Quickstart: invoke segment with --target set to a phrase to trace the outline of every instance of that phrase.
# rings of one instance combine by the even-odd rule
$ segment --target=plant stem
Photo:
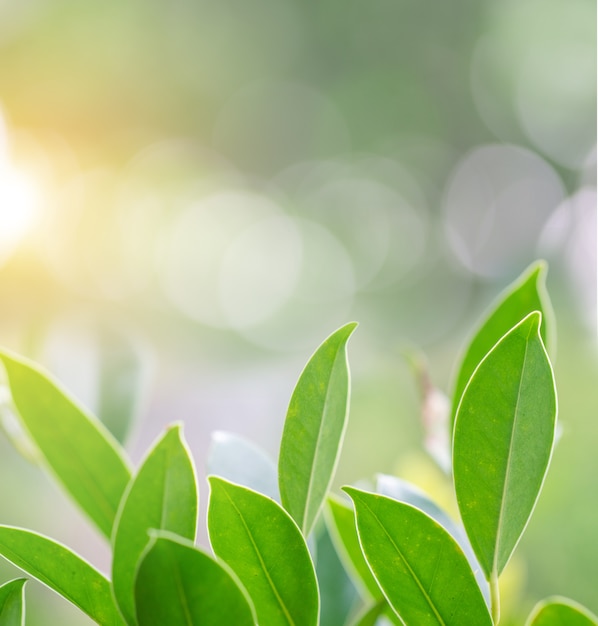
[[[490,585],[490,592],[491,606],[492,616],[493,622],[495,626],[499,624],[500,616],[500,597],[498,581],[498,575],[494,570],[491,575],[489,583]]]

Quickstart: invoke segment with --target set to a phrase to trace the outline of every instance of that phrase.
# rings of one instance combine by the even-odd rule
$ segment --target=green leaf
[[[211,490],[208,509],[208,528],[211,544],[215,554],[231,567],[247,590],[255,607],[258,623],[270,626],[314,626],[318,625],[319,601],[318,589],[313,564],[305,540],[296,524],[283,508],[273,500],[247,488],[211,475],[209,479]]]
[[[99,421],[76,404],[47,373],[24,359],[0,351],[0,358],[6,370],[13,401],[23,425],[57,479],[106,537],[110,536],[120,500],[130,478],[129,464],[124,452],[113,437]]]
[[[223,431],[216,431],[212,436],[212,443],[208,455],[207,468],[208,474],[217,475],[234,483],[243,485],[270,497],[280,502],[277,478],[277,468],[273,461],[259,448],[245,439],[235,434]]]
[[[525,270],[520,277],[504,290],[500,295],[471,339],[462,358],[455,381],[452,399],[451,424],[451,432],[454,425],[457,408],[464,390],[472,374],[480,362],[489,351],[510,329],[531,312],[538,311],[542,312],[541,336],[548,351],[552,354],[554,339],[553,310],[545,286],[547,270],[546,261],[537,261]]]
[[[598,617],[593,614],[581,605],[569,599],[557,596],[553,596],[538,603],[532,612],[526,623],[526,626],[598,626]]]
[[[112,573],[114,594],[120,609],[128,624],[136,625],[135,614],[134,583],[135,570],[142,553],[149,541],[148,529],[169,530],[193,542],[196,533],[198,500],[197,485],[193,463],[182,437],[180,424],[168,429],[149,452],[127,490],[118,513],[113,540],[114,551]]]
[[[135,583],[135,595],[138,623],[142,626],[186,625],[191,626],[254,626],[255,620],[249,598],[227,566],[219,563],[187,541],[175,535],[163,532],[155,534],[143,555],[138,568]]]
[[[492,621],[483,597],[467,560],[457,543],[446,530],[430,517],[415,507],[383,496],[345,487],[344,489],[354,501],[359,537],[364,554],[388,601],[407,626],[463,626],[468,623],[480,626],[492,626]]]
[[[535,312],[529,315],[504,336],[480,363],[464,392],[455,423],[453,451],[453,466],[456,495],[463,523],[480,564],[487,578],[497,578],[507,563],[528,522],[540,492],[550,459],[554,438],[556,418],[556,390],[551,366],[539,333],[541,313]]]
[[[362,597],[368,600],[378,600],[384,596],[363,555],[358,537],[353,508],[344,502],[336,496],[332,495],[328,497],[324,516],[338,554],[344,564],[346,570],[351,576]]]
[[[23,529],[0,525],[0,554],[15,565],[64,597],[102,626],[120,626],[124,623],[114,602],[109,581],[86,561],[61,544],[42,535]]]
[[[103,325],[99,330],[99,368],[98,395],[98,416],[119,442],[124,442],[138,413],[141,399],[147,376],[146,361],[140,347],[125,333],[115,328]]]
[[[299,379],[290,401],[282,436],[279,459],[279,485],[282,504],[295,520],[306,537],[311,531],[328,492],[334,475],[346,426],[349,402],[349,373],[346,350],[346,344],[357,324],[351,323],[342,327],[325,340],[308,362]]]
[[[0,586],[0,626],[24,626],[25,611],[24,610],[24,586],[28,579],[21,578],[12,580]]]
[[[376,484],[376,491],[382,495],[413,505],[428,515],[442,526],[457,542],[468,560],[488,606],[490,605],[490,591],[483,572],[475,555],[463,526],[454,521],[450,516],[422,491],[408,482],[393,476],[378,474]]]

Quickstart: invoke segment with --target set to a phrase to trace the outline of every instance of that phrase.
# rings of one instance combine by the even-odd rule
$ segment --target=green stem
[[[494,625],[498,625],[500,618],[500,598],[498,580],[498,574],[494,571],[493,571],[489,580],[492,617]]]

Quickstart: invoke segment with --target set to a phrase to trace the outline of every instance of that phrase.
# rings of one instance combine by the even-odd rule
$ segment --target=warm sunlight
[[[6,260],[27,232],[32,226],[35,221],[39,204],[39,191],[35,180],[23,172],[8,165],[0,169],[0,263]]]

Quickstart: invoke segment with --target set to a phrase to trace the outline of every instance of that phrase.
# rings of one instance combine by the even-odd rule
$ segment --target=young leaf
[[[224,624],[238,626],[254,626],[255,620],[247,593],[240,587],[233,573],[224,565],[219,563],[187,541],[175,535],[163,532],[155,534],[142,556],[135,579],[135,597],[138,623],[142,626],[160,626],[184,624],[190,626],[219,626]]]
[[[235,434],[223,431],[216,431],[212,436],[212,443],[208,454],[207,469],[209,474],[216,475],[235,483],[248,487],[280,502],[277,478],[277,468],[273,461],[259,448],[250,442]]]
[[[526,317],[502,338],[483,360],[471,378],[460,403],[455,424],[453,451],[453,466],[456,495],[463,522],[475,553],[486,576],[492,583],[503,570],[523,532],[537,500],[550,459],[554,437],[556,417],[556,393],[552,369],[539,333],[541,313],[535,312]]]
[[[543,261],[537,261],[525,270],[522,275],[501,294],[472,338],[462,358],[455,381],[452,399],[451,426],[453,426],[458,405],[464,390],[477,365],[489,351],[510,329],[531,312],[539,310],[542,314],[542,322],[540,332],[545,345],[551,354],[554,342],[553,315],[552,307],[545,287],[547,264]]]
[[[25,611],[24,610],[24,586],[28,579],[21,578],[12,580],[0,586],[0,626],[24,626]]]
[[[478,626],[493,626],[487,606],[466,558],[458,545],[448,532],[434,520],[415,507],[383,496],[345,487],[344,489],[354,501],[359,538],[366,558],[388,601],[407,626],[462,626],[469,623]]]
[[[130,468],[124,452],[113,437],[100,422],[75,403],[46,372],[24,359],[0,351],[0,359],[5,367],[14,404],[25,428],[59,481],[105,536],[110,537],[119,502],[130,478]]]
[[[442,526],[457,542],[467,558],[486,601],[490,606],[490,591],[486,580],[471,546],[470,542],[462,525],[455,522],[452,518],[421,490],[406,481],[393,476],[378,474],[377,479],[377,492],[393,499],[413,505],[428,515]]]
[[[538,603],[532,612],[526,623],[526,626],[598,626],[598,617],[589,612],[586,608],[575,602],[566,598],[555,596],[546,599]]]
[[[318,589],[313,564],[305,540],[296,524],[283,508],[273,500],[242,486],[236,485],[218,477],[210,476],[209,480],[211,488],[208,510],[208,528],[211,544],[215,554],[231,567],[247,590],[254,604],[258,623],[270,626],[314,626],[318,625],[319,601]]]
[[[122,626],[124,623],[114,602],[109,581],[86,561],[61,544],[42,535],[23,529],[0,525],[0,554],[15,565],[64,597],[102,626]]]
[[[342,327],[325,340],[308,362],[299,379],[291,398],[282,436],[279,458],[279,487],[283,506],[295,520],[305,536],[309,535],[325,499],[334,475],[346,426],[349,402],[349,372],[345,345],[357,324],[351,323]]]
[[[135,569],[142,553],[149,541],[148,529],[169,530],[193,542],[196,533],[198,500],[196,479],[193,464],[181,434],[181,427],[177,425],[168,429],[148,454],[124,495],[116,521],[113,542],[114,547],[112,573],[114,594],[119,607],[128,624],[136,625],[135,614],[134,583]]]

